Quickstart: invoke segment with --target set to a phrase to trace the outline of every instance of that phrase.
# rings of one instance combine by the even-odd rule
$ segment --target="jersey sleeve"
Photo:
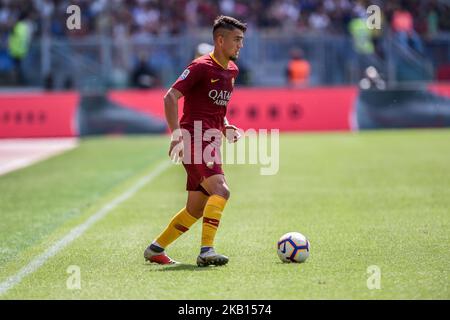
[[[201,79],[202,74],[201,65],[194,60],[183,72],[180,76],[175,82],[172,86],[174,88],[181,92],[185,96]]]

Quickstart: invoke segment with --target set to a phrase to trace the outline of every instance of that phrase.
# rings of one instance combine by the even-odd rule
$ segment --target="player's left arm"
[[[229,123],[227,118],[225,116],[224,118],[224,126],[223,133],[229,142],[230,143],[234,143],[238,141],[242,136],[237,127]]]

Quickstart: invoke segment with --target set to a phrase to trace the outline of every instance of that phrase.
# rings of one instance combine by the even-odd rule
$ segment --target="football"
[[[286,262],[288,263],[292,262],[297,263],[305,262],[309,256],[310,252],[310,244],[308,240],[305,236],[300,233],[296,232],[290,232],[283,235],[278,242],[277,251],[279,257],[282,262]]]

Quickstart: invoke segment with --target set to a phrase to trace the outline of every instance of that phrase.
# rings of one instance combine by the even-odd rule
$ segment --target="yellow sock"
[[[156,242],[163,248],[165,248],[174,241],[180,236],[184,233],[189,230],[189,229],[198,219],[189,214],[185,207],[174,216],[169,224],[165,230],[156,238]]]
[[[201,243],[202,247],[213,247],[214,240],[216,233],[221,217],[223,211],[227,201],[226,199],[218,195],[213,195],[209,197],[204,209],[202,232],[202,239]]]

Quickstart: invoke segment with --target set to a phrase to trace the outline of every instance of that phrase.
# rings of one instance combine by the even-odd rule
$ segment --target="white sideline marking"
[[[0,296],[19,283],[20,283],[23,278],[34,272],[65,247],[83,234],[86,230],[112,210],[116,208],[118,205],[132,197],[137,191],[157,177],[160,174],[168,168],[171,163],[170,161],[164,161],[153,171],[139,180],[139,181],[122,194],[114,199],[94,214],[88,218],[85,222],[74,228],[66,235],[55,243],[43,253],[32,260],[29,264],[24,267],[16,274],[10,277],[0,284]]]

